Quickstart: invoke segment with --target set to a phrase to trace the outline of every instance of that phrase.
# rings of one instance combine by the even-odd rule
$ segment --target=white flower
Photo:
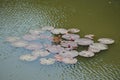
[[[95,50],[95,49],[98,50],[104,50],[108,49],[108,46],[104,44],[100,43],[94,43],[89,46],[89,47]]]
[[[62,61],[67,64],[73,64],[77,63],[77,59],[75,58],[63,58],[63,60]]]
[[[73,33],[77,33],[81,30],[73,28],[72,29],[68,29],[68,32]]]
[[[47,58],[41,58],[40,60],[40,64],[49,65],[54,64],[55,63],[55,59],[51,58],[45,59]]]
[[[84,50],[84,51],[79,52],[79,55],[85,57],[93,57],[94,55],[94,53],[93,52]]]
[[[78,52],[74,50],[70,51],[65,51],[58,54],[62,56],[64,57],[67,57],[72,58],[78,56]]]
[[[53,57],[55,57],[56,61],[60,61],[61,62],[62,61],[64,57],[59,54],[57,54]]]
[[[57,28],[59,29],[54,29],[50,31],[54,34],[66,34],[68,31],[67,30],[62,28]]]
[[[88,51],[94,52],[97,53],[95,52],[100,52],[102,50],[95,47],[88,47]]]
[[[20,38],[18,37],[8,37],[7,36],[6,41],[10,42],[14,42],[20,40]]]
[[[36,35],[27,34],[23,36],[23,39],[26,40],[30,41],[39,39],[39,37],[40,36]]]
[[[47,50],[51,53],[57,53],[65,51],[64,50],[64,48],[59,45],[51,45],[53,46],[49,46],[45,49]]]
[[[11,44],[12,46],[19,47],[24,47],[28,45],[28,42],[20,40],[18,41],[16,41]]]
[[[102,38],[98,39],[99,42],[105,44],[113,44],[115,41],[113,39],[107,38]]]
[[[63,39],[70,40],[75,40],[80,38],[80,36],[76,34],[66,34],[62,36]]]
[[[42,57],[48,56],[50,53],[47,51],[40,50],[36,50],[31,53],[35,56]]]
[[[37,59],[37,56],[35,56],[31,54],[26,54],[21,56],[20,55],[20,60],[27,61],[33,61]]]
[[[93,39],[94,35],[92,34],[87,34],[89,35],[85,35],[84,37],[89,39]]]
[[[92,44],[94,41],[90,39],[82,38],[78,39],[76,39],[75,42],[79,44],[77,45],[83,45],[84,46]]]
[[[59,44],[61,44],[61,46],[68,48],[74,49],[74,48],[78,47],[77,43],[73,41],[63,41]]]
[[[40,44],[36,43],[30,43],[26,46],[25,47],[26,49],[33,50],[38,50],[44,47]]]

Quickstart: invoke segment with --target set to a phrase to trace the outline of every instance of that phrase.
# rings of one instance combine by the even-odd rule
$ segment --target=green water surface
[[[120,80],[120,0],[0,0],[0,80]],[[31,52],[22,48],[16,48],[11,46],[10,43],[5,42],[5,38],[9,36],[16,36],[20,37],[26,34],[31,29],[35,29],[40,28],[43,26],[54,26],[58,28],[77,28],[81,30],[79,34],[80,34],[82,38],[85,34],[94,34],[95,36],[95,40],[102,37],[106,37],[111,38],[115,40],[115,44],[111,45],[109,45],[109,49],[96,54],[93,58],[88,58],[78,57],[78,63],[74,65],[72,65],[56,62],[55,64],[47,66],[45,65],[41,65],[38,61],[32,62],[24,62],[19,60],[19,56],[23,54],[29,53]]]

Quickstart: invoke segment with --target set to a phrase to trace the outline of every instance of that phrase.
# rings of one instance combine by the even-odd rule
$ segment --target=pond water
[[[0,0],[0,80],[120,80],[120,37],[119,33],[120,29],[120,0],[66,0]],[[106,37],[111,38],[115,40],[115,44],[109,46],[109,48],[107,51],[103,51],[97,54],[93,57],[92,58],[88,58],[78,57],[78,61],[77,64],[72,65],[61,63],[57,63],[48,66],[39,64],[39,62],[38,61],[28,62],[24,62],[19,60],[19,56],[23,54],[30,53],[30,51],[26,50],[23,48],[16,48],[11,46],[10,43],[5,42],[5,38],[11,36],[16,36],[20,37],[26,34],[31,29],[43,28],[41,27],[44,26],[49,26],[47,25],[54,26],[57,28],[77,28],[81,30],[79,34],[82,36],[86,34],[90,34],[91,33],[95,35],[95,39],[101,38],[102,37]]]

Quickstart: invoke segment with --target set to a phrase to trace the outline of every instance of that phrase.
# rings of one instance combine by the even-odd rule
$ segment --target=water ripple
[[[119,63],[119,59],[115,59],[118,58],[119,54],[119,45],[119,40],[117,40],[117,44],[114,45],[112,51],[107,51],[96,55],[95,57],[91,58],[85,58],[79,57],[78,63],[73,65],[64,64],[64,63],[57,62],[53,65],[48,66],[42,65],[39,64],[39,61],[31,62],[30,63],[19,61],[18,58],[21,54],[29,53],[29,51],[27,51],[21,48],[15,48],[11,47],[8,43],[4,42],[4,39],[9,36],[22,36],[27,33],[31,29],[41,28],[41,27],[50,25],[51,26],[59,27],[63,27],[67,28],[74,27],[81,29],[80,35],[87,33],[95,32],[96,35],[100,35],[101,37],[101,34],[113,37],[116,39],[119,39],[119,37],[114,35],[120,34],[119,33],[119,28],[118,30],[119,20],[119,15],[116,11],[116,13],[110,12],[114,10],[117,11],[118,10],[120,6],[116,4],[117,8],[112,6],[108,11],[108,7],[107,9],[102,7],[101,5],[106,3],[99,2],[95,3],[96,5],[99,4],[98,6],[93,5],[92,1],[85,2],[83,1],[70,1],[46,0],[41,1],[39,0],[8,0],[3,0],[5,1],[0,1],[1,2],[0,9],[0,78],[6,80],[36,80],[40,79],[45,80],[120,80],[120,64],[115,63]],[[115,14],[117,19],[112,18]],[[110,30],[107,29],[111,26]],[[89,6],[84,6],[87,4]],[[104,20],[102,19],[104,16]],[[111,18],[111,22],[109,22],[110,20]],[[105,14],[102,13],[104,12]],[[106,24],[101,24],[104,23]],[[99,31],[101,30],[102,32]]]

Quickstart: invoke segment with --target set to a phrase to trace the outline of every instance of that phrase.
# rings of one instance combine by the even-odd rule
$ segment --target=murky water
[[[120,37],[119,33],[120,27],[120,0],[67,0],[0,0],[0,80],[119,80],[120,78]],[[113,39],[117,42],[116,43],[112,45],[110,45],[110,47],[107,51],[103,51],[99,53],[92,58],[86,58],[78,57],[79,60],[77,64],[73,65],[69,65],[61,63],[57,63],[48,66],[39,64],[39,62],[38,61],[32,62],[24,62],[19,60],[19,56],[23,54],[29,53],[31,52],[22,48],[17,48],[13,47],[8,43],[4,41],[5,38],[9,36],[18,36],[18,37],[22,36],[27,33],[30,29],[34,29],[48,25],[49,25],[57,27],[70,28],[75,27],[73,28],[78,28],[82,31],[79,34],[82,36],[86,34],[92,33],[96,35],[95,38],[97,39],[101,37],[108,37]]]

